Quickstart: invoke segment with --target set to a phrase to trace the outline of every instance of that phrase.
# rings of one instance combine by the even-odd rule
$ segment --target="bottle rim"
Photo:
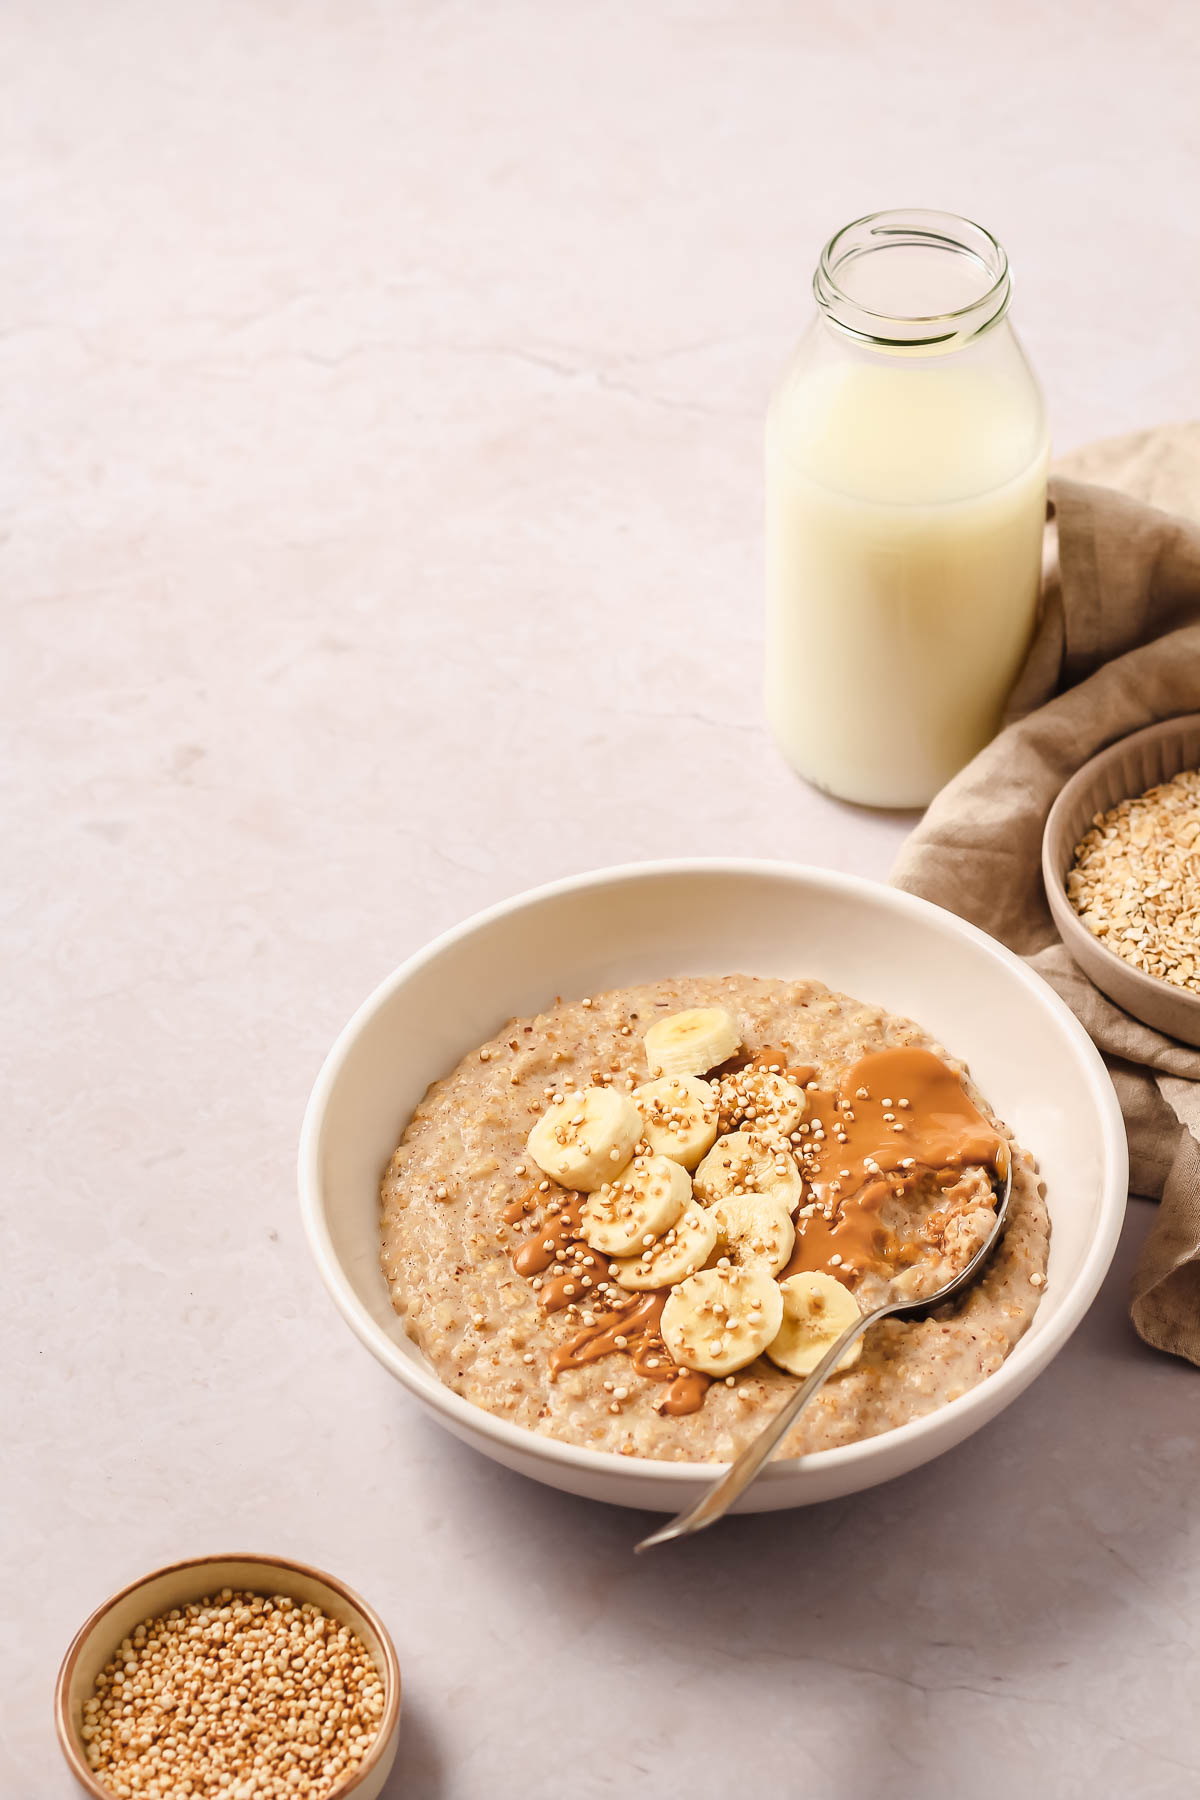
[[[865,344],[887,348],[948,349],[972,340],[1004,318],[1011,298],[1011,274],[1007,255],[999,241],[987,229],[960,215],[928,209],[890,209],[861,216],[835,233],[822,250],[813,279],[814,296],[823,315],[835,328]],[[880,311],[863,303],[844,287],[838,274],[861,257],[899,246],[913,247],[969,258],[989,279],[989,286],[967,304],[935,312]]]

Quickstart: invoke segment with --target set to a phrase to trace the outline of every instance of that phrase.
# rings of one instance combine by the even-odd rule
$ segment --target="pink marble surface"
[[[1014,255],[1021,329],[1047,386],[1059,448],[1200,410],[1194,6],[882,5],[438,5],[13,3],[0,62],[0,580],[4,627],[5,1246],[2,1792],[66,1800],[48,1715],[56,1658],[93,1602],[152,1563],[207,1547],[300,1553],[360,1585],[392,1622],[406,1676],[409,1717],[389,1800],[549,1800],[570,1793],[723,1796],[749,1772],[770,1790],[844,1800],[880,1793],[999,1800],[1020,1792],[1175,1800],[1200,1778],[1197,1374],[1140,1348],[1126,1325],[1119,1267],[1069,1350],[1000,1422],[933,1467],[847,1504],[740,1523],[647,1565],[629,1557],[638,1520],[545,1492],[479,1460],[429,1425],[340,1325],[310,1266],[297,1225],[292,1156],[307,1088],[335,1031],[374,981],[434,931],[527,884],[608,861],[700,851],[791,856],[882,877],[909,821],[842,808],[792,780],[760,722],[760,420],[770,384],[807,310],[811,261],[831,228],[866,209],[913,200],[962,209],[994,226]],[[1145,1222],[1132,1208],[1124,1266]]]

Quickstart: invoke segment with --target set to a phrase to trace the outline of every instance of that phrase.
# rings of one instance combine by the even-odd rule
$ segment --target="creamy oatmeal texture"
[[[404,1326],[446,1385],[500,1417],[582,1446],[668,1460],[725,1460],[746,1444],[812,1363],[809,1309],[840,1316],[851,1298],[865,1310],[885,1293],[929,1293],[965,1262],[991,1226],[993,1194],[983,1167],[1008,1136],[955,1062],[939,1068],[925,1052],[946,1055],[918,1026],[813,983],[734,977],[669,979],[553,1007],[533,1019],[515,1021],[428,1090],[382,1181],[382,1266]],[[785,1440],[781,1455],[834,1447],[890,1429],[953,1399],[997,1369],[1029,1324],[1044,1287],[1050,1225],[1032,1159],[1014,1147],[1013,1196],[1002,1242],[966,1297],[922,1321],[884,1321],[868,1330],[854,1364],[834,1376]],[[696,1092],[673,1107],[643,1095],[644,1134],[617,1190],[601,1187],[587,1124],[558,1132],[582,1193],[551,1182],[531,1156],[554,1122],[602,1114],[614,1165],[633,1150],[627,1101],[654,1080],[693,1082]],[[928,1090],[923,1123],[959,1162],[943,1174],[904,1166],[913,1123],[908,1096],[840,1086],[864,1057],[875,1070],[920,1068]],[[726,1058],[710,1085],[672,1071],[675,1049],[656,1025],[692,1007],[731,1014],[742,1046],[733,1059],[716,1023],[710,1054]],[[709,1273],[721,1265],[746,1301],[711,1323]],[[761,1353],[726,1376],[725,1366],[768,1337],[783,1368]],[[855,1209],[864,1167],[877,1189],[868,1215]],[[895,1131],[895,1153],[870,1149]]]

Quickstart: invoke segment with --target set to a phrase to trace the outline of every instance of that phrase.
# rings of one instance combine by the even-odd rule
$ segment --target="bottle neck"
[[[824,319],[835,331],[866,347],[901,355],[941,355],[971,343],[1004,320],[1012,293],[1008,261],[1002,246],[983,228],[955,215],[921,210],[880,212],[858,220],[837,233],[824,248],[814,278],[814,295]]]

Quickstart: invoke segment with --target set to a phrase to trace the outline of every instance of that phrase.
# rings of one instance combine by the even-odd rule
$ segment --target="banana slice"
[[[591,1193],[581,1212],[580,1233],[591,1247],[609,1256],[624,1256],[636,1249],[641,1250],[675,1224],[691,1197],[691,1181],[680,1164],[664,1156],[643,1154],[634,1158],[608,1182]]]
[[[806,1112],[808,1102],[805,1090],[788,1076],[757,1065],[750,1065],[722,1078],[717,1086],[721,1129],[730,1131],[744,1124],[760,1133],[771,1132],[786,1136],[795,1130]]]
[[[675,1285],[685,1280],[703,1267],[717,1244],[717,1225],[712,1213],[690,1201],[675,1223],[653,1246],[646,1248],[640,1256],[624,1258],[612,1264],[613,1277],[622,1288],[635,1291],[646,1291]]]
[[[677,1364],[716,1376],[725,1376],[749,1364],[778,1337],[783,1315],[781,1288],[760,1264],[743,1267],[718,1267],[695,1274],[673,1288],[664,1305],[660,1327],[664,1341]]]
[[[783,1301],[783,1322],[776,1338],[767,1346],[767,1354],[777,1365],[795,1375],[803,1376],[812,1372],[835,1340],[861,1313],[853,1295],[835,1278],[823,1272],[806,1272],[794,1275],[778,1285]],[[836,1372],[847,1370],[858,1360],[862,1349],[861,1337],[847,1351],[838,1363]]]
[[[712,1085],[693,1076],[667,1076],[643,1085],[634,1091],[633,1098],[640,1108],[644,1122],[644,1137],[654,1152],[671,1158],[689,1170],[694,1169],[716,1140],[718,1130],[716,1096]]]
[[[659,1020],[646,1031],[643,1040],[652,1077],[702,1075],[728,1059],[740,1047],[741,1037],[735,1019],[724,1009],[716,1006],[688,1009]]]
[[[759,1194],[730,1195],[712,1205],[710,1215],[716,1223],[721,1246],[732,1262],[739,1265],[757,1264],[773,1276],[784,1268],[792,1252],[795,1233],[790,1215],[785,1204],[774,1198]]]
[[[531,1131],[526,1142],[529,1155],[546,1176],[567,1187],[587,1192],[600,1188],[629,1160],[642,1132],[642,1115],[631,1098],[610,1088],[591,1087],[574,1094],[556,1096]]]
[[[758,1194],[781,1203],[789,1213],[795,1213],[803,1197],[803,1182],[786,1142],[759,1133],[742,1131],[722,1136],[696,1169],[694,1180],[695,1194],[706,1206],[735,1195]]]

